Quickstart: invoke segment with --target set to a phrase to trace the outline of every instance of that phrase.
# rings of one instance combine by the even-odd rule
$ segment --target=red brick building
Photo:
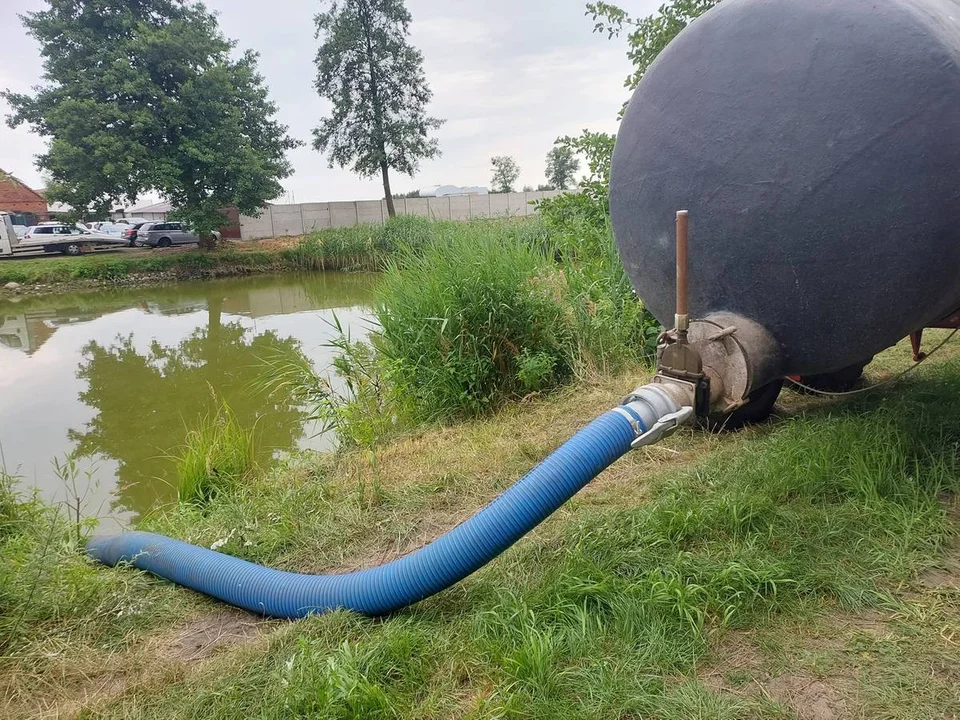
[[[0,169],[0,211],[5,211],[14,214],[14,224],[32,225],[49,219],[47,202],[44,197],[13,176]]]

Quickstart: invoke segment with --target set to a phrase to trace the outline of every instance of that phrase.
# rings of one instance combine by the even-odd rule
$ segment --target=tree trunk
[[[212,251],[216,249],[216,237],[211,233],[201,233],[199,236],[199,242],[198,244],[200,249],[206,251]]]
[[[381,170],[386,202],[387,203],[388,217],[392,218],[396,216],[396,214],[393,197],[391,191],[387,164],[385,162],[381,164]]]

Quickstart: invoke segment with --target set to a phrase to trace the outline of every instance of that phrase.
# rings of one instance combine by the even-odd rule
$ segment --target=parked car
[[[101,223],[94,223],[95,227],[91,229],[94,231],[111,235],[122,236],[122,233],[127,229],[127,225],[108,222],[103,222]]]
[[[142,225],[137,232],[137,244],[142,246],[159,247],[167,247],[179,244],[199,243],[199,238],[180,222],[153,222]],[[215,238],[219,239],[219,233],[214,233]]]
[[[36,247],[41,248],[46,252],[61,252],[68,255],[79,255],[86,249],[123,244],[124,240],[117,236],[92,232],[83,227],[52,222],[47,222],[40,225],[29,227],[19,243],[20,248]]]
[[[127,225],[124,229],[121,230],[121,237],[126,240],[130,247],[133,247],[139,244],[138,239],[138,232],[140,228],[147,224],[148,224],[146,220],[141,222]]]
[[[104,232],[108,234],[115,234],[119,235],[125,227],[111,221],[92,221],[94,222],[85,223],[88,229],[95,232]]]

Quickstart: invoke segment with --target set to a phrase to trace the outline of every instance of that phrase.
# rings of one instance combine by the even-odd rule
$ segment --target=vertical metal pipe
[[[688,304],[688,276],[687,272],[688,252],[688,235],[689,215],[687,210],[681,210],[676,213],[676,309],[675,326],[684,338],[689,325]]]

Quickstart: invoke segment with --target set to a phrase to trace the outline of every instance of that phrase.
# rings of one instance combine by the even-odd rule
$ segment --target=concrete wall
[[[383,224],[388,217],[386,201],[355,201],[343,202],[268,205],[258,218],[240,215],[241,237],[245,240],[254,240],[263,238],[301,235],[317,230],[334,227],[349,227],[361,224]],[[534,201],[558,195],[563,191],[540,191],[499,194],[400,199],[393,200],[397,214],[415,215],[440,220],[466,220],[491,217],[526,216],[535,214]]]

